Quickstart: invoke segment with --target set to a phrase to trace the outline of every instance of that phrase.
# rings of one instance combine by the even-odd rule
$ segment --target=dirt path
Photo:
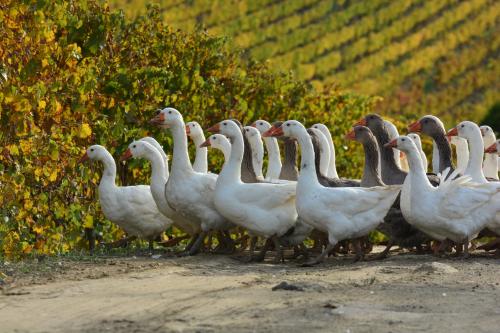
[[[41,270],[6,266],[0,266],[0,271],[5,271],[13,277],[4,280],[3,292],[0,296],[0,332],[294,332],[314,331],[337,332],[471,332],[500,332],[500,261],[476,256],[466,261],[400,254],[382,262],[364,262],[352,264],[349,259],[330,259],[324,265],[313,268],[300,268],[294,262],[280,265],[265,264],[244,264],[227,257],[208,255],[186,258],[159,259],[141,258],[111,258],[80,262],[70,261],[44,263],[37,265],[50,268]],[[300,290],[271,290],[276,285],[284,281]]]

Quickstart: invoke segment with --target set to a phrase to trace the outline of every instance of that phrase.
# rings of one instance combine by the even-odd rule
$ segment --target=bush
[[[102,230],[106,240],[115,237],[120,231],[105,219],[100,212],[95,190],[100,174],[94,167],[80,166],[78,160],[88,145],[95,143],[105,145],[116,158],[133,139],[152,134],[170,150],[170,140],[165,133],[146,124],[157,107],[173,106],[180,110],[188,120],[196,120],[206,127],[224,118],[235,117],[246,123],[259,118],[271,120],[293,118],[310,124],[320,121],[332,127],[335,141],[345,133],[354,120],[371,108],[374,99],[343,92],[336,86],[318,94],[304,83],[296,81],[290,74],[276,73],[262,63],[242,61],[239,53],[229,48],[224,38],[210,36],[203,32],[187,33],[174,30],[162,22],[157,7],[149,7],[146,15],[127,22],[121,12],[111,12],[107,4],[95,1],[13,1],[0,6],[0,141],[2,148],[0,155],[0,209],[2,221],[0,228],[0,256],[15,257],[33,253],[57,254],[81,247],[84,227]],[[121,183],[148,183],[149,168],[144,161],[130,161],[128,171],[120,172]],[[341,141],[336,141],[340,174],[351,176],[359,175],[360,154],[347,158]],[[219,165],[211,153],[211,166]]]

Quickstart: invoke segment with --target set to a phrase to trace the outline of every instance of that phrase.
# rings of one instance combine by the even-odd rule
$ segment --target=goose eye
[[[228,123],[223,123],[224,126],[228,125],[226,124]]]
[[[403,141],[405,141],[404,137],[402,140]]]
[[[172,111],[167,112],[170,114],[172,114]]]
[[[218,137],[213,137],[213,140],[216,140],[217,138]]]
[[[133,148],[136,148],[136,145],[133,145]]]
[[[92,152],[95,150],[93,148],[89,150]]]
[[[264,124],[261,122],[258,124],[262,126]]]
[[[291,124],[287,124],[287,127],[291,126],[289,125]]]
[[[465,127],[463,123],[461,126],[461,128],[464,128]]]

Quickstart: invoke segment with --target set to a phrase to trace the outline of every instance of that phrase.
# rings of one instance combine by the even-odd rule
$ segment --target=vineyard
[[[242,47],[244,57],[265,61],[282,70],[292,70],[298,78],[306,80],[319,89],[334,82],[360,93],[381,96],[385,99],[377,106],[385,112],[406,116],[424,113],[432,113],[447,119],[455,117],[480,120],[498,99],[500,57],[499,53],[500,3],[490,0],[438,0],[434,1],[410,0],[390,1],[386,0],[358,1],[299,0],[295,1],[270,0],[242,1],[160,0],[162,18],[173,27],[189,31],[202,27],[212,34],[229,36],[237,46]],[[146,0],[112,0],[113,7],[123,9],[130,17],[144,11]]]

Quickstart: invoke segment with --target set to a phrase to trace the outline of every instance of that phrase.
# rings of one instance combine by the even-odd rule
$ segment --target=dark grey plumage
[[[252,160],[252,152],[251,147],[246,137],[243,132],[243,126],[238,120],[234,119],[229,119],[236,123],[242,132],[244,144],[244,153],[243,160],[241,166],[241,178],[242,182],[247,183],[254,183],[261,182],[257,178],[253,165]]]
[[[442,173],[445,169],[450,168],[449,176],[454,170],[452,162],[452,153],[451,146],[446,137],[445,129],[437,122],[439,121],[436,117],[430,116],[423,116],[419,121],[421,128],[421,132],[431,137],[436,145],[438,149],[439,155],[439,172]]]

